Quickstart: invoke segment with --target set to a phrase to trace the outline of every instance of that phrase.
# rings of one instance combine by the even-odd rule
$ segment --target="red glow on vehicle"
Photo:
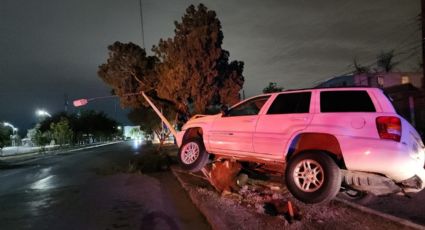
[[[402,128],[401,125],[401,121],[398,117],[390,116],[382,116],[376,118],[376,123],[379,135],[381,139],[386,139],[393,140],[395,141],[400,142]]]
[[[74,106],[77,107],[86,105],[88,102],[88,100],[86,99],[80,99],[78,100],[74,100],[73,103]]]

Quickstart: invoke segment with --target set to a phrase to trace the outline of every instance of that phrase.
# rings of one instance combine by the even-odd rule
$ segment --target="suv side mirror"
[[[222,114],[222,116],[227,116],[229,112],[229,110],[227,106],[226,105],[222,105],[220,109]]]

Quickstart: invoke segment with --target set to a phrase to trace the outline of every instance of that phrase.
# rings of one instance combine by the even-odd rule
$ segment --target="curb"
[[[116,141],[114,142],[110,142],[102,144],[89,146],[84,147],[76,149],[73,149],[66,151],[67,154],[69,152],[73,152],[83,150],[94,148],[110,145],[120,143],[124,141]],[[58,154],[62,154],[63,153],[58,153]],[[64,153],[65,153],[65,152],[62,152]]]
[[[383,219],[385,221],[391,222],[405,227],[409,229],[425,230],[425,226],[420,225],[412,222],[408,220],[404,219],[388,214],[384,213],[362,206],[339,198],[335,198],[334,201],[351,208],[359,211],[368,215],[376,216]],[[195,196],[191,193],[190,189],[186,185],[186,184],[179,176],[179,170],[174,167],[170,167],[173,174],[177,179],[180,183],[191,199],[193,203],[205,217],[210,224],[213,229],[228,229],[228,227],[219,219],[207,214],[208,212],[202,204],[196,200]]]
[[[407,227],[421,230],[425,230],[425,226],[420,225],[405,219],[388,214],[377,211],[372,209],[343,199],[337,198],[334,199],[334,200],[350,207],[358,210],[367,214],[372,215],[378,216],[384,219],[386,219],[392,222],[395,222],[401,225],[403,225]]]
[[[199,201],[198,203],[197,200],[187,187],[185,182],[179,177],[174,166],[173,167],[172,165],[171,170],[174,176],[176,177],[180,184],[189,196],[192,202],[195,206],[205,218],[208,222],[213,230],[224,230],[229,228],[220,220],[220,219],[212,217],[211,215],[206,215],[207,211],[204,206],[201,205]]]

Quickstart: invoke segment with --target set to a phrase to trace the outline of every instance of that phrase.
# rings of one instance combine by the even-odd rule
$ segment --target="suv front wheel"
[[[183,143],[183,144],[180,148],[178,155],[178,160],[182,168],[189,171],[194,172],[199,171],[206,165],[208,161],[209,155],[205,149],[202,139],[198,138],[191,138]]]
[[[321,203],[329,201],[334,198],[340,189],[341,183],[341,175],[339,167],[336,164],[331,157],[324,153],[319,151],[307,151],[296,155],[289,160],[286,167],[285,178],[288,189],[296,198],[306,203]]]

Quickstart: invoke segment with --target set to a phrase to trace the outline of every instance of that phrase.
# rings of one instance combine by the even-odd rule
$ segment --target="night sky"
[[[373,63],[380,51],[395,49],[397,59],[403,62],[396,68],[401,71],[417,71],[420,60],[420,32],[417,17],[420,12],[420,0],[390,0],[372,1],[368,0],[338,1],[287,1],[277,0],[260,1],[256,0],[242,1],[211,0],[202,2],[210,9],[215,10],[222,23],[224,38],[223,48],[229,50],[232,60],[237,59],[245,62],[245,95],[250,96],[258,94],[272,80],[287,89],[309,87],[328,78],[351,71],[354,57],[364,65]],[[71,102],[75,99],[109,95],[110,90],[97,75],[97,67],[107,59],[107,46],[116,41],[142,43],[139,0],[5,0],[0,0],[0,121],[9,121],[25,133],[37,120],[35,110],[42,108],[52,113],[64,110],[65,93]],[[173,36],[174,20],[179,20],[188,6],[202,1],[142,0],[144,25],[144,41],[147,51],[161,39]],[[105,110],[111,117],[127,124],[126,112],[117,105],[117,100],[105,100],[91,103],[86,109]],[[70,104],[69,112],[76,111]]]

